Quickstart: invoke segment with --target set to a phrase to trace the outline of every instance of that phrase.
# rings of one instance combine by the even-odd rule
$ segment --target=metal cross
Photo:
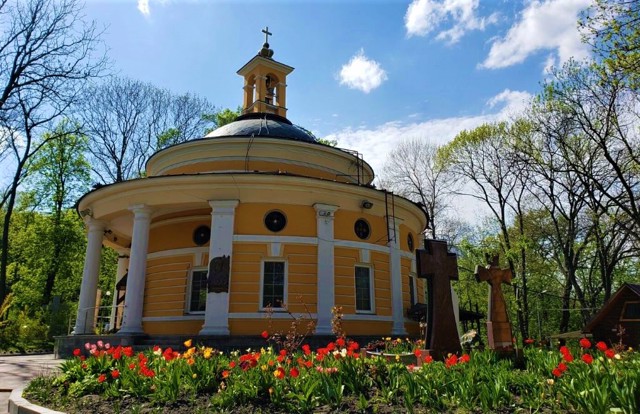
[[[267,26],[266,28],[261,31],[264,33],[265,33],[265,43],[268,43],[268,36],[273,34],[270,32],[269,31]]]

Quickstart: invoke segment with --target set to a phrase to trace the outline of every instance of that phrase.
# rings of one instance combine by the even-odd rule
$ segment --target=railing
[[[89,332],[97,334],[104,334],[113,331],[113,327],[110,326],[112,307],[110,306],[100,306],[96,307],[86,308],[81,311],[84,313],[84,325],[82,331],[85,332]],[[77,319],[72,316],[70,316],[68,324],[68,334],[70,335],[74,329]],[[90,320],[93,320],[93,327],[88,325]],[[89,319],[89,315],[93,315],[93,317]]]

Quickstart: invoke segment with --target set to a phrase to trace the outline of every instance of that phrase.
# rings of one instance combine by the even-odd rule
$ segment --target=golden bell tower
[[[276,61],[272,59],[274,51],[269,48],[268,37],[273,33],[269,33],[268,27],[262,30],[265,35],[265,42],[258,54],[237,71],[237,74],[244,77],[244,85],[243,114],[252,113],[269,113],[278,115],[286,118],[286,76],[294,70],[294,68]]]

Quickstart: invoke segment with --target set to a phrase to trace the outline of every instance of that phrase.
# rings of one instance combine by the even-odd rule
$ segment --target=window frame
[[[287,310],[282,306],[278,307],[273,306],[269,308],[263,306],[264,292],[265,263],[277,262],[284,263],[283,292],[283,303],[288,303],[288,261],[283,258],[265,258],[261,260],[260,277],[259,308],[260,311],[266,311],[270,309],[274,311],[283,311]]]
[[[417,280],[416,273],[412,272],[408,274],[409,280],[409,292],[410,306],[412,306],[417,303],[419,302],[418,296],[417,285]]]
[[[367,263],[358,263],[354,265],[353,281],[354,285],[354,308],[356,314],[376,314],[375,299],[375,284],[374,286],[375,277],[374,279],[375,271],[372,265]],[[369,277],[369,284],[370,306],[370,310],[360,310],[357,308],[358,304],[357,298],[356,275],[356,269],[360,267],[368,269]]]
[[[206,312],[206,295],[205,298],[205,310],[201,311],[191,311],[191,303],[193,295],[193,279],[194,273],[199,272],[204,272],[208,275],[208,267],[195,267],[189,270],[187,288],[187,292],[185,306],[185,314],[194,315],[204,315]]]
[[[640,322],[640,318],[634,319],[626,319],[625,316],[626,311],[629,304],[640,304],[640,301],[636,301],[630,300],[632,301],[625,301],[623,306],[622,309],[619,320],[621,321],[636,322]]]

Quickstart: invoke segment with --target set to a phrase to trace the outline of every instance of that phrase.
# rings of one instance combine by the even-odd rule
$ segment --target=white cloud
[[[363,154],[364,158],[377,172],[381,171],[388,153],[395,148],[398,143],[407,138],[415,138],[428,140],[439,145],[444,144],[452,140],[460,131],[472,129],[484,123],[508,119],[525,109],[531,96],[528,92],[520,91],[512,91],[507,89],[498,94],[487,101],[487,108],[494,109],[493,113],[458,117],[435,119],[422,122],[411,122],[393,121],[371,128],[362,126],[358,128],[347,128],[328,135],[323,138],[339,141],[337,146],[356,150]]]
[[[431,142],[437,145],[445,144],[450,141],[462,130],[470,130],[484,123],[507,120],[526,108],[525,103],[532,97],[529,93],[522,91],[512,91],[508,89],[498,94],[487,101],[487,107],[495,111],[487,114],[436,119],[417,123],[410,123],[398,121],[390,122],[371,128],[364,126],[356,128],[347,128],[328,135],[323,138],[338,141],[338,147],[352,149],[361,153],[365,161],[371,165],[378,176],[382,172],[387,156],[399,143],[408,138],[415,138]],[[455,212],[459,217],[472,223],[479,223],[482,217],[488,214],[487,208],[482,204],[475,201],[471,202],[467,196],[458,196],[452,202],[452,206]]]
[[[444,41],[451,44],[458,42],[465,33],[472,30],[484,30],[486,26],[497,21],[497,14],[493,14],[486,18],[477,16],[477,9],[479,5],[479,0],[413,0],[409,6],[405,15],[405,25],[408,37],[415,36],[425,36],[446,22],[451,21],[452,25],[449,29],[443,30],[437,34],[436,39]]]
[[[151,11],[150,8],[149,4],[149,0],[138,0],[137,7],[140,12],[146,17],[150,16]]]
[[[561,64],[572,58],[581,59],[588,56],[588,47],[581,42],[580,35],[577,28],[577,22],[580,12],[584,10],[591,4],[591,0],[534,0],[522,11],[519,21],[514,24],[503,38],[496,39],[492,44],[489,54],[485,60],[480,66],[491,69],[507,67],[523,62],[530,55],[539,51],[547,50],[552,52],[551,58],[547,58],[547,67],[551,59],[556,64]]]
[[[504,115],[520,113],[524,111],[529,105],[532,98],[531,94],[525,91],[512,91],[509,89],[505,89],[504,91],[493,97],[488,100],[487,104],[489,108],[494,108],[500,104],[504,104],[500,113]]]
[[[387,80],[387,75],[379,63],[366,57],[362,48],[357,54],[353,56],[347,64],[343,65],[338,75],[338,79],[341,85],[345,85],[351,89],[356,89],[361,91],[367,93],[379,87],[383,82]]]

